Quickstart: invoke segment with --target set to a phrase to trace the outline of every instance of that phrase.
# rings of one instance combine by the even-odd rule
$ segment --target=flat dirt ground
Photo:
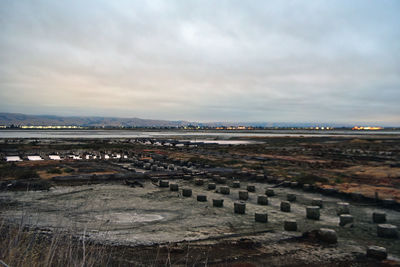
[[[246,182],[241,183],[241,189],[230,189],[230,195],[223,195],[214,190],[207,190],[207,182],[202,186],[195,186],[193,181],[175,180],[181,188],[186,187],[193,189],[193,197],[183,197],[180,192],[172,192],[167,188],[161,188],[149,181],[144,183],[144,188],[134,188],[117,184],[106,184],[75,186],[58,186],[47,191],[13,192],[2,193],[2,198],[15,200],[14,205],[2,211],[2,217],[10,221],[24,224],[43,229],[58,228],[87,235],[89,239],[105,244],[122,247],[141,247],[150,254],[159,251],[164,257],[170,248],[174,253],[174,260],[178,262],[182,260],[175,257],[180,254],[184,257],[190,247],[194,257],[196,251],[200,253],[199,264],[208,258],[213,263],[245,260],[245,262],[259,264],[267,259],[278,265],[279,261],[295,264],[309,262],[351,262],[364,253],[367,245],[378,245],[386,247],[392,259],[400,259],[400,240],[378,238],[376,232],[376,224],[372,223],[372,214],[374,207],[357,203],[351,203],[351,212],[355,220],[354,227],[339,227],[339,218],[336,214],[336,204],[340,199],[321,195],[317,193],[306,193],[299,189],[275,188],[276,196],[269,198],[269,206],[257,205],[257,196],[264,193],[269,184],[251,182],[256,188],[256,192],[249,194],[249,198],[246,202],[246,214],[241,215],[233,213],[233,203],[238,200],[238,192],[247,186]],[[338,245],[329,246],[311,242],[301,238],[303,232],[314,230],[320,228],[330,228],[337,231],[339,239]],[[306,219],[305,207],[316,197],[323,199],[324,206],[321,210],[321,219],[317,221]],[[280,202],[286,199],[288,193],[297,194],[297,199],[292,204],[290,213],[280,211]],[[288,232],[283,230],[283,222],[287,219],[295,219],[298,223],[298,232]],[[400,226],[400,213],[392,210],[385,210],[389,223]],[[254,212],[268,212],[268,223],[254,222]],[[224,198],[224,208],[212,207],[212,199]],[[131,248],[128,253],[137,253],[141,255],[137,262],[154,260],[154,255],[148,259],[142,254]],[[195,197],[200,194],[207,195],[207,202],[198,202]],[[191,263],[197,258],[190,258]]]

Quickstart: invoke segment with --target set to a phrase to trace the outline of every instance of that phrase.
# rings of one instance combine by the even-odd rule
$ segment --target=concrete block
[[[232,188],[240,188],[240,182],[238,181],[234,181],[232,184]]]
[[[321,209],[323,206],[323,202],[321,198],[313,198],[312,201],[312,206],[319,206]]]
[[[208,185],[208,189],[211,190],[217,189],[216,188],[216,184],[214,183],[209,183]]]
[[[255,192],[256,190],[255,186],[253,185],[247,185],[247,191],[250,192]]]
[[[195,179],[195,185],[200,186],[202,186],[204,184],[204,180],[202,179]]]
[[[246,204],[243,202],[235,202],[234,205],[234,212],[238,214],[245,214]]]
[[[205,195],[197,195],[197,201],[202,202],[206,202],[207,200],[207,196]]]
[[[165,188],[165,187],[169,187],[169,181],[167,180],[160,180],[159,182],[159,186]]]
[[[337,235],[335,231],[336,230],[324,228],[320,228],[318,232],[318,238],[322,241],[330,244],[334,244],[337,243]]]
[[[396,238],[398,237],[397,226],[389,224],[379,224],[377,227],[377,234],[379,237],[390,238]]]
[[[182,195],[185,197],[191,197],[192,195],[192,189],[188,188],[183,188],[182,191]]]
[[[217,183],[222,184],[226,184],[227,180],[225,177],[221,177],[217,179]]]
[[[213,206],[216,207],[223,207],[223,204],[224,200],[222,199],[215,199],[211,200],[213,201]]]
[[[338,202],[337,205],[337,215],[345,214],[349,214],[350,212],[349,207],[349,203],[343,202]]]
[[[230,188],[227,186],[221,186],[219,189],[220,193],[225,195],[229,195],[230,193]]]
[[[258,195],[257,202],[259,205],[268,205],[268,197],[265,195]]]
[[[248,200],[248,191],[240,190],[238,194],[239,194],[239,200]]]
[[[290,202],[286,201],[282,201],[280,205],[280,207],[281,211],[286,212],[290,212],[291,208]]]
[[[287,231],[297,231],[297,224],[296,220],[289,219],[291,220],[285,220],[284,223],[284,230]]]
[[[339,224],[340,226],[344,226],[348,224],[353,224],[354,220],[353,216],[348,214],[343,214],[341,215],[340,216],[340,220]]]
[[[185,180],[189,180],[193,177],[191,175],[187,175],[187,174],[183,176],[183,179]]]
[[[269,197],[275,196],[275,194],[274,189],[270,188],[268,188],[267,190],[266,188],[265,194]]]
[[[255,220],[256,222],[260,222],[264,223],[268,222],[268,217],[267,213],[255,213]]]
[[[374,224],[375,223],[385,223],[386,221],[386,213],[384,212],[376,211],[378,212],[373,212],[372,216]]]
[[[168,186],[170,186],[170,191],[179,191],[179,185],[175,183],[172,183]]]
[[[296,200],[296,196],[297,198],[296,194],[292,194],[291,193],[287,194],[287,200],[291,202],[295,202]]]
[[[320,218],[320,207],[318,206],[307,206],[306,209],[306,216],[308,219],[319,220]]]
[[[379,260],[383,260],[387,258],[387,253],[386,248],[377,246],[369,246],[367,249],[367,257],[369,257],[374,258]]]

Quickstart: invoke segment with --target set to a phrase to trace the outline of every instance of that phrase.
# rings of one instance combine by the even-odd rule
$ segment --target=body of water
[[[282,130],[257,131],[235,132],[203,131],[176,131],[166,130],[152,131],[130,130],[0,130],[0,138],[87,138],[91,139],[94,138],[154,138],[183,137],[207,137],[226,139],[237,137],[298,137],[302,136],[307,137],[327,137],[331,136],[346,137],[370,137],[374,136],[385,137],[400,137],[400,131],[359,131],[341,130],[319,131]]]

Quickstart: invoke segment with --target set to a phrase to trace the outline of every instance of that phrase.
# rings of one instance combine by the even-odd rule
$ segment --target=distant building
[[[18,162],[23,160],[18,156],[6,156],[6,161],[9,162]]]
[[[27,156],[28,160],[33,161],[40,161],[44,159],[39,156],[33,155],[31,156]]]

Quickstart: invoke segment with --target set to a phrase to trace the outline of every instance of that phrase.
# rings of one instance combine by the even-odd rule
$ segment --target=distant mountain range
[[[67,126],[100,127],[106,126],[111,127],[176,127],[189,125],[189,122],[181,121],[153,120],[134,118],[101,117],[94,117],[74,116],[70,117],[47,115],[31,115],[12,113],[0,113],[0,125],[10,126],[11,125],[38,126]]]
[[[18,126],[70,126],[93,127],[180,127],[192,125],[195,126],[206,126],[210,127],[227,126],[266,127],[309,127],[318,126],[343,127],[348,127],[353,125],[338,124],[310,123],[288,123],[282,122],[278,123],[268,122],[213,122],[205,123],[182,121],[156,120],[135,118],[102,117],[87,116],[68,116],[70,117],[47,115],[30,115],[14,113],[0,113],[0,126],[9,126],[13,125]]]

